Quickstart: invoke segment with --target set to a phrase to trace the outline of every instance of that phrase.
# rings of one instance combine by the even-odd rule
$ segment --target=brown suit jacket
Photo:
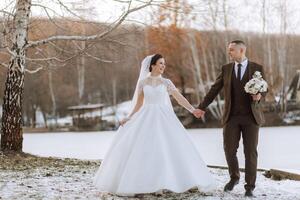
[[[228,121],[231,109],[231,88],[232,78],[234,63],[228,63],[230,64],[223,65],[221,71],[221,72],[218,76],[215,82],[198,107],[202,110],[205,110],[208,106],[215,98],[218,95],[222,88],[224,88],[224,99],[225,103],[224,108],[222,122],[223,125]],[[261,109],[260,101],[255,103],[252,99],[251,95],[249,95],[249,98],[251,98],[251,109],[254,117],[258,125],[262,125],[265,121],[263,113]],[[248,72],[249,80],[250,80],[255,71],[259,71],[261,72],[264,79],[266,80],[264,74],[263,67],[260,65],[256,63],[249,61],[248,60],[249,74]],[[266,94],[267,93],[262,93],[263,98]]]

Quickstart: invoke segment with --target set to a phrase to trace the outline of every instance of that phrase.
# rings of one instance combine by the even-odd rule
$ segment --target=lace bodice
[[[164,78],[160,76],[155,77],[153,76],[148,76],[148,77],[140,81],[138,85],[138,93],[144,92],[144,100],[145,104],[164,104],[166,103],[165,99],[168,98],[165,96],[171,94],[172,91],[177,90],[174,84],[168,79]]]
[[[160,85],[166,86],[165,87],[166,89],[169,94],[174,90],[176,90],[176,88],[174,84],[168,79],[164,78],[160,76],[154,77],[156,76],[148,76],[148,77],[140,81],[140,83],[138,85],[138,91],[139,93],[143,91],[144,86],[148,85],[149,86],[154,87],[154,88]]]
[[[169,100],[169,95],[171,94],[181,106],[185,107],[188,111],[192,112],[195,109],[189,103],[180,93],[172,82],[171,80],[164,78],[160,76],[148,76],[148,77],[142,80],[138,83],[138,93],[139,95],[142,91],[144,94],[144,103],[147,104],[154,104],[167,105]]]

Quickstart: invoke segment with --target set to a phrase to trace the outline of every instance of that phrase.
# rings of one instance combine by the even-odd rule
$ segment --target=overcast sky
[[[48,13],[52,16],[73,16],[66,10],[68,9],[85,18],[93,21],[110,22],[117,19],[126,7],[126,4],[116,2],[112,0],[60,0],[69,8],[65,8],[59,4],[59,0],[33,0],[32,16],[46,16],[46,12],[43,8],[35,5],[42,5],[48,7]],[[262,32],[262,20],[261,16],[262,0],[227,0],[228,4],[228,28],[234,30],[258,32]],[[282,2],[286,2],[286,11],[287,15],[286,19],[287,25],[287,33],[300,34],[300,7],[299,0],[266,0],[266,11],[267,17],[266,32],[279,33],[282,29],[281,22],[280,11],[283,6]],[[191,20],[190,24],[193,28],[202,29],[213,29],[210,23],[210,11],[207,4],[203,3],[204,1],[219,2],[219,15],[221,15],[221,4],[224,0],[188,0],[194,6],[193,15],[195,15],[195,20]],[[129,16],[128,19],[143,24],[153,24],[153,10],[156,10],[157,6],[152,6],[152,7],[141,10]],[[15,1],[9,0],[1,0],[0,7],[1,9],[6,8],[7,11],[10,11]],[[219,19],[219,25],[216,27],[221,30],[224,29],[221,17]],[[75,4],[71,2],[81,2],[79,1],[88,2],[83,4],[79,3]],[[74,8],[80,9],[82,11],[74,11]],[[136,2],[133,6],[139,5]],[[9,7],[5,7],[8,5],[12,5]]]

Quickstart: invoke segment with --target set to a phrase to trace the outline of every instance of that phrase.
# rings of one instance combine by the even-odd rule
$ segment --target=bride
[[[133,99],[134,108],[129,117],[122,120],[121,125],[116,134],[112,143],[93,180],[94,185],[102,192],[107,192],[119,195],[131,196],[135,194],[150,193],[160,192],[165,189],[178,193],[184,192],[196,186],[200,192],[212,192],[216,187],[216,183],[196,149],[191,140],[187,132],[175,114],[173,110],[169,95],[172,95],[178,103],[192,113],[195,111],[192,105],[183,97],[170,80],[162,77],[165,67],[165,59],[159,54],[155,54],[147,57],[143,60],[139,78]]]

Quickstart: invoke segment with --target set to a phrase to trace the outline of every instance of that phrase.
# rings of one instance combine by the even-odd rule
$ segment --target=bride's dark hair
[[[160,54],[155,54],[151,59],[149,70],[151,73],[152,69],[152,65],[155,65],[157,61],[161,58],[162,58],[164,57]]]

